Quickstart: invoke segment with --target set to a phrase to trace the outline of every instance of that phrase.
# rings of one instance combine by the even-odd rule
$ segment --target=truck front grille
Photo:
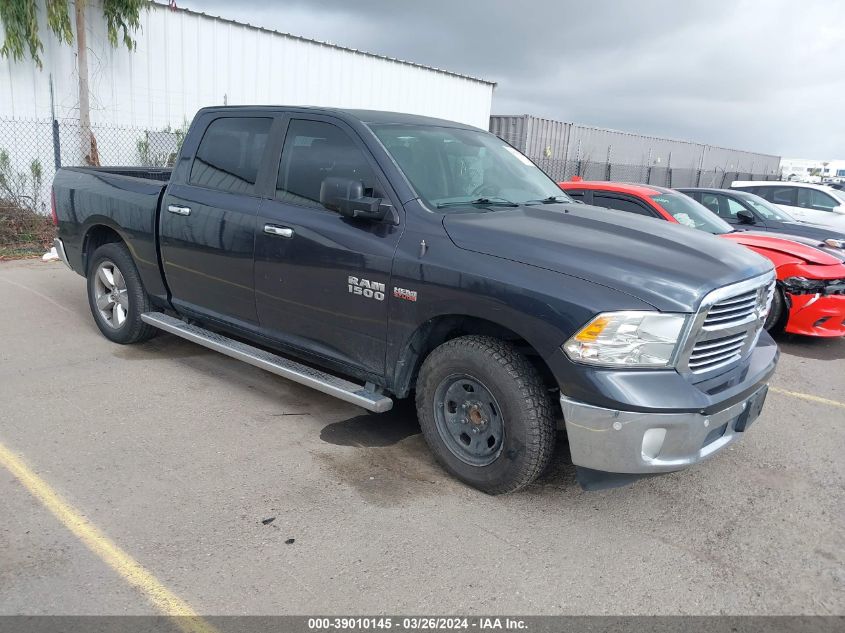
[[[753,315],[758,303],[758,290],[756,289],[751,291],[719,302],[710,307],[704,321],[704,326],[725,326],[742,321]]]
[[[696,342],[690,355],[688,364],[691,371],[702,371],[712,369],[716,367],[739,359],[749,333],[743,333],[710,340]]]
[[[756,343],[763,326],[773,295],[775,286],[774,275],[770,274],[718,289],[705,297],[694,319],[678,368],[694,374],[704,374],[719,369],[726,369],[746,356]]]

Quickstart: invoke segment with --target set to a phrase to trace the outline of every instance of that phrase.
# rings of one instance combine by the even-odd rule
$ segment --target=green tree
[[[41,53],[44,47],[38,32],[38,0],[0,0],[0,19],[5,31],[5,39],[0,49],[0,55],[18,61],[22,60],[28,55],[38,67],[42,67]],[[102,13],[106,20],[108,37],[112,46],[117,47],[120,40],[131,51],[137,45],[131,35],[140,27],[140,10],[148,5],[147,0],[102,0]],[[72,44],[73,38],[69,14],[70,0],[46,0],[47,24],[60,42]],[[80,3],[88,0],[75,0]]]

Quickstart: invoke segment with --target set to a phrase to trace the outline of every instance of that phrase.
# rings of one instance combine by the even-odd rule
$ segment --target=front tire
[[[764,329],[773,334],[781,333],[785,327],[788,315],[787,310],[786,301],[781,288],[777,287],[774,293],[771,308],[764,324]]]
[[[94,252],[89,263],[87,278],[87,291],[89,303],[95,321],[102,334],[111,341],[121,344],[129,344],[141,342],[152,338],[158,330],[140,320],[141,314],[152,310],[149,298],[143,287],[137,268],[126,246],[121,243],[106,243]]]
[[[420,370],[416,390],[416,407],[423,435],[438,461],[458,479],[489,494],[500,494],[516,491],[534,481],[551,461],[555,439],[555,423],[549,394],[537,370],[510,343],[491,337],[473,335],[457,338],[442,344],[427,357]]]

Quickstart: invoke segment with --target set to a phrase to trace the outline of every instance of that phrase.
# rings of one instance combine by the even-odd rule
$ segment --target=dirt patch
[[[56,234],[51,217],[39,214],[29,209],[18,206],[8,200],[0,199],[0,261],[6,260],[40,256],[51,247]]]
[[[388,447],[368,448],[364,447],[340,449],[313,453],[323,468],[338,482],[351,486],[367,502],[380,507],[390,507],[401,506],[409,500],[424,497],[473,493],[470,489],[453,479],[436,463],[421,434],[416,434]]]

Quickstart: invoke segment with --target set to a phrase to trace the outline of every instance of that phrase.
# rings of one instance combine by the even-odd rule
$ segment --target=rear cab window
[[[259,168],[262,162],[273,118],[265,117],[224,117],[213,120],[205,131],[192,163],[189,179],[189,183],[193,185],[237,193],[254,195]]]

